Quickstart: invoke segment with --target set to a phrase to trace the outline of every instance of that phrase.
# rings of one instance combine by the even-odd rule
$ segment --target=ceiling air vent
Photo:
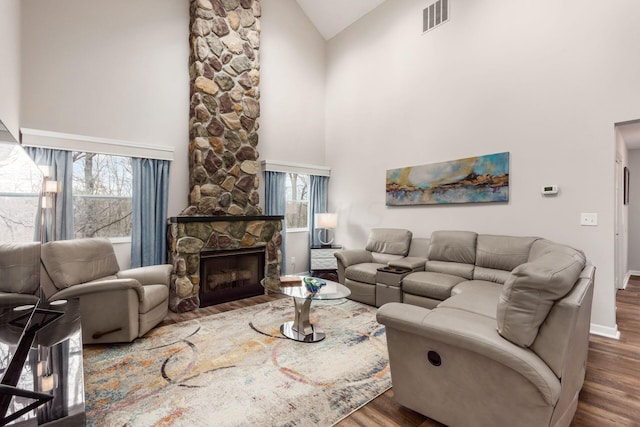
[[[449,20],[449,0],[438,0],[426,7],[423,11],[423,34],[435,28]]]

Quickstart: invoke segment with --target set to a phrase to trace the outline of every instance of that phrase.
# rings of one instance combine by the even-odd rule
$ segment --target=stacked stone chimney
[[[258,120],[260,115],[259,68],[260,24],[261,9],[260,0],[190,0],[190,69],[189,178],[189,206],[177,217],[170,218],[168,232],[169,259],[174,265],[170,294],[170,308],[177,312],[190,311],[200,306],[199,295],[201,252],[231,251],[265,245],[265,277],[269,283],[280,276],[282,216],[263,216],[259,205]]]
[[[257,190],[259,185],[258,140],[258,119],[260,115],[259,66],[260,24],[261,8],[259,0],[191,0],[190,61],[190,142],[189,146],[190,182],[189,207],[184,211],[183,215],[261,215]]]

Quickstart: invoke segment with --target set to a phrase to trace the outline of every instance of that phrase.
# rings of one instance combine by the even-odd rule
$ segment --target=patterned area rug
[[[84,347],[84,360],[87,426],[165,426],[173,425],[196,426],[331,426],[391,387],[384,327],[375,321],[376,309],[350,300],[313,302],[311,308],[311,322],[328,335],[319,343],[300,343],[282,337],[278,329],[282,323],[293,319],[293,300],[283,299],[159,328],[130,344]]]

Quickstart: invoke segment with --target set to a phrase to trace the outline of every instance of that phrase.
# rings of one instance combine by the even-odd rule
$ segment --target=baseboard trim
[[[609,327],[601,325],[590,323],[590,333],[596,335],[614,339],[619,340],[620,338],[620,333],[617,327],[617,323],[614,327]]]
[[[640,271],[638,270],[629,270],[626,274],[624,279],[623,282],[623,286],[620,288],[618,289],[626,289],[626,288],[631,276],[640,276]]]

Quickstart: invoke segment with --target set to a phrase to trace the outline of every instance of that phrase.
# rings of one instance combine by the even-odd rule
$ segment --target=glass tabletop
[[[325,283],[315,294],[309,290],[304,281],[304,277],[312,277],[310,276],[296,276],[300,279],[298,283],[290,283],[284,284],[277,282],[267,284],[266,278],[261,281],[261,285],[267,289],[281,294],[297,298],[301,298],[315,300],[331,300],[349,297],[351,291],[345,286],[336,282],[324,279],[314,278],[317,280]],[[290,280],[293,276],[287,276]]]

